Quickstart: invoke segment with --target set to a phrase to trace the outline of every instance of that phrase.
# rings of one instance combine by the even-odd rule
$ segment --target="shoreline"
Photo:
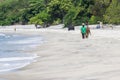
[[[31,51],[30,49],[30,54],[34,53],[38,54],[39,57],[37,58],[37,62],[35,62],[15,72],[13,72],[5,74],[0,74],[0,78],[2,78],[8,80],[55,80],[118,80],[120,79],[119,74],[120,58],[119,51],[120,43],[119,39],[120,39],[119,35],[120,35],[119,31],[113,30],[92,30],[92,35],[87,39],[83,40],[81,39],[81,35],[79,30],[72,31],[62,30],[47,29],[33,30],[29,30],[25,29],[27,30],[17,30],[15,33],[19,34],[36,35],[36,34],[44,36],[47,41],[43,44],[39,46],[35,49]],[[111,75],[112,77],[112,78],[110,77]]]
[[[21,34],[9,33],[1,33],[0,31],[0,39],[1,43],[0,47],[1,45],[0,51],[1,49],[0,55],[1,59],[0,57],[0,74],[9,72],[16,71],[17,69],[19,70],[21,68],[25,67],[25,66],[30,64],[31,63],[36,61],[36,58],[38,58],[37,54],[33,53],[33,54],[28,53],[31,52],[29,51],[35,49],[37,46],[43,43],[43,38],[41,36],[33,35],[25,35]],[[37,42],[38,41],[40,42]]]

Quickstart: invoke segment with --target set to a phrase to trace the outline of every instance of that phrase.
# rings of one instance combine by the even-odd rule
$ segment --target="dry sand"
[[[21,30],[23,29],[18,30],[15,32],[11,30],[1,30],[1,32],[10,32],[18,34],[39,34],[43,36],[44,36],[45,40],[44,44],[43,44],[39,46],[35,49],[29,51],[31,54],[34,53],[38,54],[40,57],[37,58],[37,62],[35,62],[19,70],[8,73],[2,74],[0,74],[0,78],[3,80],[120,80],[120,35],[120,31],[118,30],[92,30],[92,35],[87,39],[81,39],[81,35],[79,30],[78,29],[74,31],[68,31],[65,29],[54,29],[48,28],[50,29],[44,29],[34,30],[36,29],[28,30],[29,29]]]

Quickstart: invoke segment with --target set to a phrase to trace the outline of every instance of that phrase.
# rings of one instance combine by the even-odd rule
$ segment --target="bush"
[[[53,25],[56,25],[61,23],[61,20],[59,18],[53,22]]]
[[[91,24],[95,24],[99,21],[101,21],[103,20],[99,17],[93,15],[90,19],[89,22]]]

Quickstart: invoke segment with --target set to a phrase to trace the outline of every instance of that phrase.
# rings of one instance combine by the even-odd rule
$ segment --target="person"
[[[16,25],[14,28],[14,31],[16,31]]]
[[[82,37],[83,40],[86,36],[86,27],[84,23],[82,23],[81,31]]]
[[[88,25],[88,21],[86,21],[86,27],[87,25],[86,32],[86,38],[88,38],[91,33],[90,29]]]
[[[105,28],[103,26],[103,24],[100,20],[100,24],[99,22],[101,28]]]
[[[88,36],[92,34],[91,33],[89,26],[87,26],[86,31],[86,38],[90,37]]]
[[[37,26],[38,26],[36,22],[35,25],[35,26],[37,30]]]

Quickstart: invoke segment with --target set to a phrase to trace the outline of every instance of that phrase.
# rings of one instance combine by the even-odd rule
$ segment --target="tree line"
[[[98,22],[96,21],[101,21],[108,24],[108,23],[113,24],[120,24],[120,0],[0,0],[0,25],[6,25],[23,24],[39,24],[45,26],[48,24],[52,25],[55,24],[59,24],[61,23],[65,25],[65,27],[68,27],[70,25],[79,25],[84,22],[88,21],[90,25],[91,24],[95,24]]]

